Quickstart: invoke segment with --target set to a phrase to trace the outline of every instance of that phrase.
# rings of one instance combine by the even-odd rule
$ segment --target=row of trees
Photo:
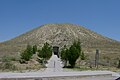
[[[85,58],[84,52],[81,50],[81,45],[80,41],[74,41],[74,43],[68,48],[67,49],[66,45],[63,47],[60,53],[62,53],[60,55],[62,60],[65,62],[65,66],[67,66],[67,62],[69,62],[70,66],[73,68],[75,65],[77,59],[80,58],[82,59],[80,60],[84,60]],[[23,62],[28,61],[32,58],[33,54],[36,54],[36,51],[38,56],[41,60],[42,58],[43,63],[42,61],[43,65],[45,61],[49,59],[52,55],[52,46],[46,42],[42,48],[41,49],[37,49],[37,46],[36,45],[32,46],[31,45],[27,45],[27,47],[21,54],[21,61]]]
[[[84,53],[81,48],[81,44],[80,41],[74,41],[74,43],[68,48],[67,49],[66,45],[62,48],[61,53],[61,59],[65,62],[65,66],[66,68],[67,64],[68,61],[71,66],[72,69],[75,65],[77,59],[80,58],[82,59],[80,60],[84,60],[85,58],[85,57]]]
[[[68,66],[67,63],[68,61],[71,67],[73,67],[75,66],[76,61],[78,58],[82,60],[86,59],[85,58],[84,52],[83,52],[81,48],[81,44],[80,41],[74,41],[72,45],[70,47],[66,47],[66,45],[62,48],[60,54],[61,52],[60,56],[61,58],[65,63],[64,67],[65,65],[65,67]],[[52,46],[50,45],[46,42],[42,48],[41,49],[37,49],[37,46],[36,45],[30,46],[32,45],[27,45],[26,49],[20,54],[21,58],[20,62],[22,63],[26,63],[24,62],[28,61],[32,58],[33,54],[36,54],[37,52],[37,57],[38,55],[39,59],[43,59],[41,60],[44,65],[44,61],[48,60],[51,56],[52,54]],[[117,67],[118,68],[120,68],[120,59]]]
[[[36,45],[32,46],[31,45],[27,45],[27,48],[20,54],[22,55],[20,55],[23,62],[26,61],[28,61],[33,57],[31,56],[37,52],[37,46]]]
[[[41,49],[37,49],[37,46],[36,45],[32,46],[31,45],[27,45],[27,48],[20,54],[21,58],[21,63],[25,63],[23,62],[28,61],[32,58],[33,54],[36,54],[37,52],[38,57],[42,58],[42,59],[46,60],[50,58],[52,54],[52,47],[46,42],[42,48]]]

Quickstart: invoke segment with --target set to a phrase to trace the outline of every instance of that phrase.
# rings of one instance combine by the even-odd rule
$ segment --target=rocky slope
[[[96,49],[99,49],[101,54],[105,55],[108,54],[112,56],[118,56],[120,53],[120,42],[113,40],[98,34],[90,30],[85,28],[78,25],[68,24],[45,24],[47,25],[43,25],[26,33],[23,34],[11,40],[1,43],[0,44],[0,56],[4,55],[13,54],[17,54],[23,50],[26,46],[28,44],[34,45],[35,44],[39,46],[40,47],[46,42],[50,43],[52,46],[56,45],[60,47],[63,47],[65,45],[71,45],[71,43],[75,40],[79,40],[81,41],[81,45],[85,53],[92,54],[94,54]]]

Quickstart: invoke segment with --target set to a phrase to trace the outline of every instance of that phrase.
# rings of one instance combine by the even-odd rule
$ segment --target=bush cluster
[[[27,48],[20,54],[21,58],[20,63],[25,63],[25,61],[28,61],[33,57],[31,56],[37,52],[37,46],[36,45],[32,46],[31,45],[27,45]]]
[[[38,52],[37,56],[42,60],[42,63],[44,60],[44,63],[46,59],[47,61],[52,55],[52,47],[46,42],[42,48],[41,49],[37,49],[37,46],[36,45],[32,46],[31,45],[27,45],[27,48],[20,54],[21,58],[20,63],[25,63],[25,62],[30,60],[32,57],[34,53],[35,55],[37,51]]]

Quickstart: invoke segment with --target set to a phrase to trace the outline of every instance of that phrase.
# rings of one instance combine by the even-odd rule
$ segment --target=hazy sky
[[[44,24],[53,23],[68,23],[77,24],[83,26],[96,32],[103,35],[113,39],[118,40],[120,41],[120,0],[0,0],[0,42],[7,40],[8,40],[17,36],[32,29]]]

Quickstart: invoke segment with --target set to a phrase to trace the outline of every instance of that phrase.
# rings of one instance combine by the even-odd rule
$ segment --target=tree
[[[72,69],[75,65],[76,60],[79,58],[79,50],[73,45],[71,45],[71,47],[69,49],[68,59],[69,63],[71,65]]]
[[[22,57],[20,58],[26,61],[29,61],[31,58],[33,54],[32,46],[31,45],[27,45],[27,48],[22,52],[20,56]]]
[[[52,55],[52,47],[46,42],[42,48],[43,49],[38,50],[39,53],[38,54],[39,57],[42,58],[44,59],[42,60],[48,60]]]
[[[68,57],[67,57],[69,53],[69,49],[66,48],[66,45],[62,48],[61,53],[61,59],[66,62],[65,63],[64,67],[68,66],[67,65]]]
[[[79,55],[81,55],[81,43],[79,39],[78,41],[74,41],[73,46],[74,44],[74,48],[75,46],[78,51]]]
[[[61,59],[67,62],[68,61],[69,61],[69,65],[70,64],[72,68],[74,67],[77,59],[82,55],[82,59],[86,58],[84,57],[84,53],[82,53],[81,49],[81,45],[79,44],[81,44],[79,40],[78,41],[74,41],[72,45],[67,49],[66,46],[61,50]],[[65,64],[65,66],[66,66],[66,65]]]
[[[34,55],[37,51],[37,46],[35,44],[33,47],[33,53]]]

